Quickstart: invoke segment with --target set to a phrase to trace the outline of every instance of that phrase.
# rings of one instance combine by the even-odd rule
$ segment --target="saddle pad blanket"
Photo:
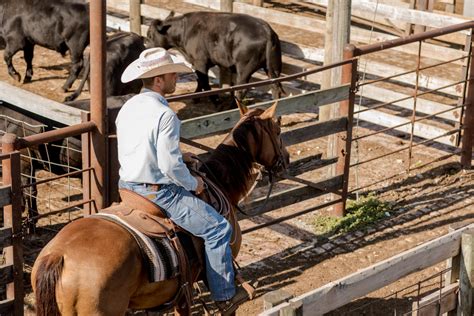
[[[111,221],[123,227],[129,231],[138,243],[147,262],[149,281],[152,282],[157,282],[165,280],[175,276],[178,272],[178,259],[174,249],[167,238],[151,238],[144,234],[116,215],[107,213],[99,213],[89,216],[92,217],[97,217]]]

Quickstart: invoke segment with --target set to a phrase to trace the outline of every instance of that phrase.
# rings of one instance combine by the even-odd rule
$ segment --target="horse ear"
[[[241,117],[245,115],[248,111],[248,108],[238,100],[237,101],[237,97],[235,100],[240,112]]]
[[[268,108],[259,116],[262,120],[274,118],[276,113],[276,110],[278,102],[277,100],[272,106]]]

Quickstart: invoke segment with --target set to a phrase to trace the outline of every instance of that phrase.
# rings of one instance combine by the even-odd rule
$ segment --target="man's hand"
[[[195,176],[196,179],[198,184],[197,185],[196,190],[195,188],[195,193],[198,195],[202,193],[203,192],[205,188],[205,184],[203,180],[200,176]]]
[[[190,152],[184,152],[183,154],[182,152],[182,157],[184,162],[195,162],[198,160],[195,158],[195,154]]]

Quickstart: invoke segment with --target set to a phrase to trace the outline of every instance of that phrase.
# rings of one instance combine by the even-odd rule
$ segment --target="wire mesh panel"
[[[82,199],[82,186],[80,178],[82,174],[80,171],[82,167],[80,138],[70,137],[63,140],[26,148],[21,151],[21,171],[23,199],[26,211],[24,215],[25,219],[24,224],[32,227],[41,218],[60,209],[67,211],[67,215],[62,217],[48,218],[40,221],[39,225],[52,225],[54,221],[67,222],[79,215],[81,207],[73,206],[75,202]],[[12,133],[20,137],[25,137],[42,133],[50,129],[48,125],[39,123],[35,124],[29,123],[35,120],[21,115],[16,115],[24,120],[1,114],[0,119],[0,136],[6,133]],[[57,176],[77,171],[75,175],[59,178]],[[58,178],[48,182],[43,181],[48,178]]]

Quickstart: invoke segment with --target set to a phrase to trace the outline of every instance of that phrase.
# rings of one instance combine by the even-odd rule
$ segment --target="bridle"
[[[283,143],[277,139],[274,132],[270,130],[270,122],[266,121],[267,122],[259,121],[263,131],[269,136],[272,143],[274,154],[274,158],[270,166],[264,166],[266,171],[270,174],[276,171],[276,170],[280,170],[284,168],[285,164],[285,160],[283,152]],[[263,135],[260,139],[259,152],[258,150],[257,156],[261,155],[261,151],[263,142]]]
[[[268,173],[270,185],[265,199],[263,203],[260,208],[259,213],[264,209],[268,201],[273,189],[274,183],[274,173],[279,170],[282,170],[285,166],[285,158],[283,152],[283,144],[281,140],[278,142],[274,132],[270,130],[269,123],[270,119],[266,121],[259,121],[263,131],[269,136],[272,143],[274,154],[274,158],[270,166],[264,166],[264,170]],[[263,134],[260,138],[260,142],[256,156],[257,157],[261,156],[261,152],[263,145]],[[248,215],[239,208],[238,208],[240,212],[245,213],[243,214]]]

